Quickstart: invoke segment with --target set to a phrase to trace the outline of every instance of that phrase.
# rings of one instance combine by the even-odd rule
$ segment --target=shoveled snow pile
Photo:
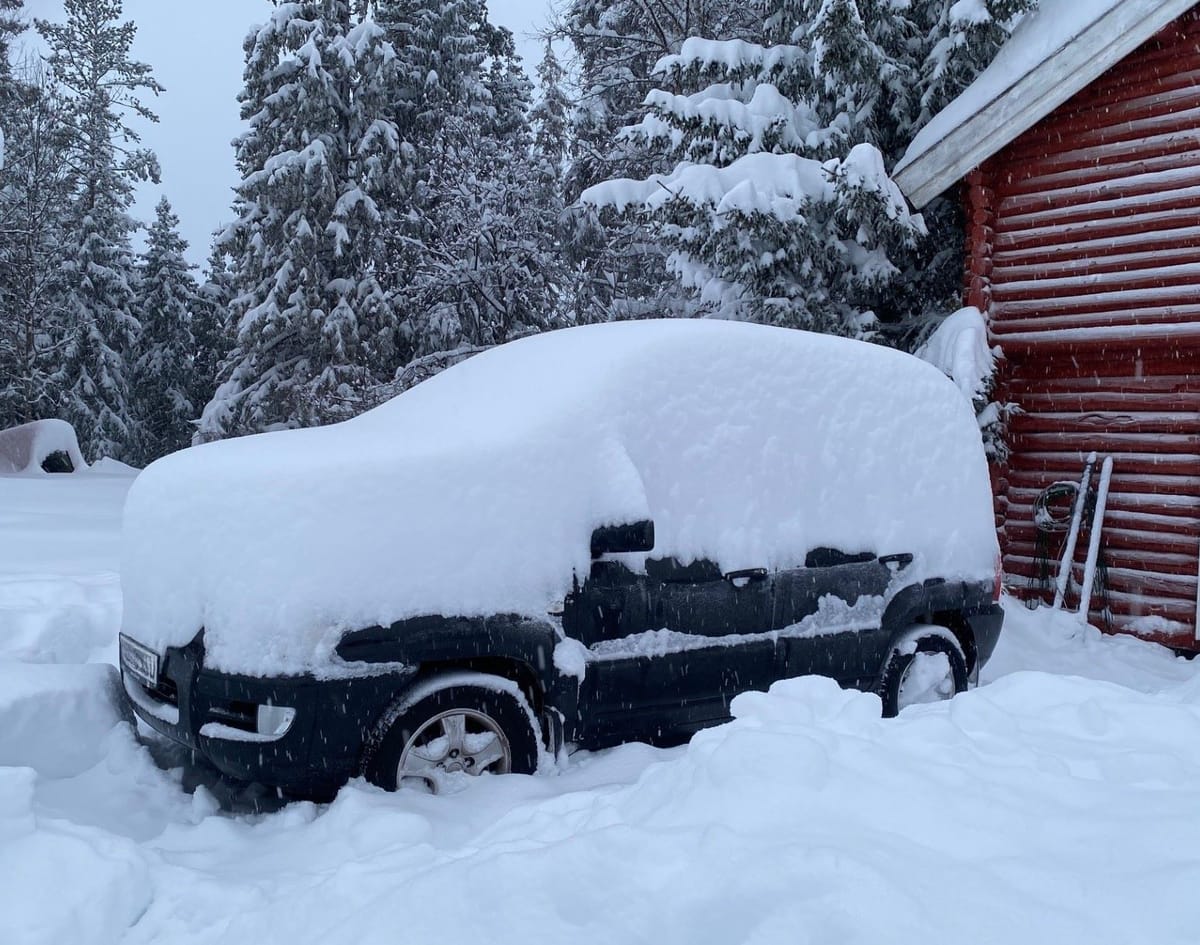
[[[77,472],[88,468],[79,448],[75,430],[65,420],[47,419],[32,422],[0,431],[0,475],[25,474],[43,474],[43,465],[54,453],[61,453],[68,457],[73,470]]]
[[[989,346],[986,320],[978,308],[966,307],[945,318],[921,347],[915,352],[916,356],[931,363],[953,380],[967,399],[972,401],[985,392],[988,383],[994,372],[996,355]]]
[[[986,465],[972,411],[945,376],[916,358],[882,347],[795,331],[728,322],[675,320],[590,326],[537,336],[480,354],[357,419],[324,428],[272,433],[183,450],[152,465],[136,481],[126,506],[123,566],[127,631],[151,646],[183,645],[205,627],[206,661],[226,671],[320,672],[343,630],[424,614],[544,613],[590,565],[589,540],[594,527],[652,518],[656,527],[655,556],[714,559],[723,569],[798,566],[812,548],[916,554],[920,566],[939,576],[990,580],[996,549]]]

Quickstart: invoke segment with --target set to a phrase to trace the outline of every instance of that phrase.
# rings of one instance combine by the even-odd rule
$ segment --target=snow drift
[[[125,631],[155,648],[184,644],[205,627],[206,663],[231,673],[321,672],[343,630],[424,614],[544,613],[590,565],[589,538],[595,526],[651,518],[656,526],[655,556],[714,559],[723,569],[799,566],[813,547],[915,553],[919,566],[945,577],[990,580],[996,548],[987,471],[973,412],[951,382],[930,365],[894,350],[825,336],[730,322],[672,320],[588,326],[531,337],[476,356],[355,420],[322,428],[271,433],[196,447],[158,460],[135,481],[124,513]]]

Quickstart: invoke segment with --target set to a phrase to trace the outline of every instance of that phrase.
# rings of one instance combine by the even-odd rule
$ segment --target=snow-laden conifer
[[[873,329],[877,315],[892,323],[939,307],[958,292],[960,247],[953,208],[942,203],[929,208],[934,232],[913,215],[887,173],[936,104],[945,101],[985,66],[1022,11],[1037,0],[991,0],[968,4],[936,0],[762,0],[758,31],[690,38],[655,65],[645,114],[622,134],[628,148],[669,161],[674,171],[606,184],[587,192],[585,203],[629,211],[675,251],[670,263],[683,286],[692,293],[694,311],[857,334]],[[608,223],[611,244],[628,214]]]
[[[196,341],[192,328],[192,314],[198,307],[198,288],[185,255],[187,244],[178,233],[179,220],[164,196],[156,207],[156,219],[149,229],[146,248],[142,254],[137,305],[141,327],[133,373],[133,411],[138,431],[137,465],[144,465],[164,455],[190,445],[199,409],[193,400]]]
[[[363,76],[377,74],[391,59],[380,27],[352,18],[349,0],[309,0],[277,6],[268,22],[247,37],[242,114],[250,128],[237,142],[237,162],[242,174],[236,206],[241,216],[224,237],[237,293],[231,304],[237,340],[222,370],[219,387],[202,415],[201,436],[207,438],[336,420],[354,413],[392,355],[393,324],[375,273],[381,213],[377,194],[392,184],[399,143],[394,126],[383,112],[379,85],[363,84]]]
[[[57,301],[66,329],[57,385],[62,399],[61,414],[75,426],[82,450],[91,457],[128,457],[136,453],[136,435],[130,410],[129,366],[140,327],[134,311],[136,274],[130,236],[136,225],[129,215],[135,181],[157,177],[157,163],[152,153],[136,147],[139,137],[127,122],[127,115],[156,120],[140,95],[162,91],[148,65],[130,59],[136,25],[123,21],[121,0],[64,0],[65,21],[61,25],[39,20],[36,25],[50,51],[48,61],[53,78],[65,97],[64,117],[70,140],[65,155],[73,192],[62,236],[62,295]]]

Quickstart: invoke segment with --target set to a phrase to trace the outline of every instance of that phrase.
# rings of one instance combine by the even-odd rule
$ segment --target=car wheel
[[[963,653],[957,645],[943,636],[930,635],[919,637],[893,651],[880,682],[879,693],[883,703],[883,716],[894,717],[903,709],[911,705],[945,701],[966,690],[968,686],[968,671]]]
[[[363,769],[369,781],[389,791],[409,786],[437,794],[458,779],[485,774],[534,773],[539,758],[539,738],[532,709],[516,684],[504,678],[480,673],[458,673],[424,681],[395,703],[382,717],[369,742]]]

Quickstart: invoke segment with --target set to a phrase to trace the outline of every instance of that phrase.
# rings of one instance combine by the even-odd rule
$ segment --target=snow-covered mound
[[[64,454],[69,459],[73,471],[78,472],[88,468],[80,450],[75,432],[71,425],[65,421],[56,419],[47,419],[24,424],[0,432],[0,474],[43,474],[43,464],[56,453]]]
[[[996,353],[989,347],[986,320],[977,307],[966,307],[946,317],[921,347],[915,352],[916,356],[931,363],[952,379],[970,401],[984,393],[995,368]]]
[[[478,355],[355,420],[323,428],[271,433],[191,448],[154,463],[135,481],[124,519],[123,574],[126,631],[153,646],[181,645],[206,628],[206,662],[230,672],[320,672],[342,630],[427,613],[478,615],[501,612],[540,614],[590,567],[589,536],[596,526],[650,518],[656,523],[656,555],[713,559],[725,569],[798,566],[813,547],[915,553],[928,574],[990,580],[996,546],[986,465],[972,411],[951,382],[931,366],[898,351],[842,339],[740,323],[672,320],[580,327],[529,338]]]

